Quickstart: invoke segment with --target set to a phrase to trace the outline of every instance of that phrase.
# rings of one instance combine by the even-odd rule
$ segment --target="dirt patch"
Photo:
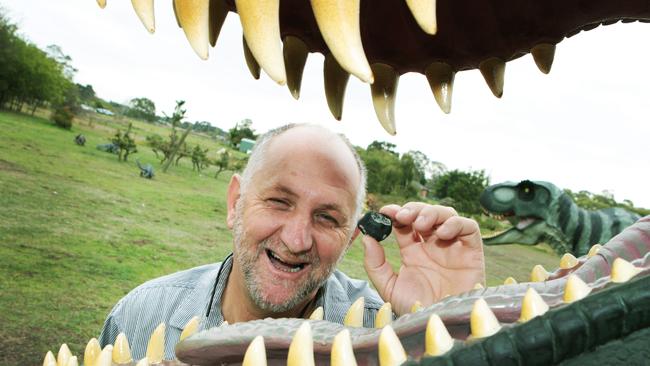
[[[0,160],[0,171],[9,171],[13,172],[26,173],[26,170],[21,166],[17,164],[1,159]]]
[[[131,241],[131,243],[139,246],[143,246],[148,244],[152,244],[153,242],[151,240],[145,239],[139,239],[141,240],[137,240]]]

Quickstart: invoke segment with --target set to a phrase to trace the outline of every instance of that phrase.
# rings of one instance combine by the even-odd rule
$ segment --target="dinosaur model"
[[[96,149],[102,151],[114,154],[118,154],[119,152],[119,146],[118,146],[113,143],[108,143],[106,144],[100,144],[96,146]]]
[[[148,344],[147,357],[136,364],[193,365],[291,365],[465,365],[579,365],[599,363],[610,365],[644,364],[650,357],[650,290],[650,216],[646,216],[620,233],[603,246],[595,245],[586,256],[562,262],[559,269],[552,273],[533,268],[530,282],[518,283],[510,280],[502,286],[483,288],[479,286],[472,291],[444,298],[425,308],[414,305],[413,312],[393,320],[389,305],[378,313],[375,328],[363,328],[353,324],[356,319],[363,319],[363,306],[352,305],[345,319],[351,322],[342,325],[322,320],[322,309],[317,309],[310,319],[267,319],[221,326],[198,332],[199,322],[197,316],[189,321],[176,346],[177,360],[163,360],[164,343],[173,340],[165,339],[165,325],[161,324],[153,333]],[[89,341],[83,361],[97,366],[134,365],[126,338],[121,333],[113,345],[101,350],[96,339]],[[69,351],[63,345],[58,357],[70,358]],[[44,363],[55,358],[49,351]]]
[[[483,239],[484,245],[519,244],[534,245],[543,242],[548,243],[558,254],[571,253],[577,256],[586,254],[592,244],[605,242],[639,219],[641,216],[621,208],[611,208],[594,211],[580,208],[566,192],[549,182],[524,180],[518,183],[506,182],[487,187],[480,197],[480,203],[489,214],[505,217],[513,227],[495,236]]]
[[[85,136],[83,134],[79,134],[75,136],[74,140],[77,145],[81,146],[85,146],[86,140]]]
[[[140,177],[151,179],[154,177],[154,170],[152,165],[151,164],[147,164],[143,166],[140,164],[139,160],[136,159],[136,163],[138,167],[140,170]]]
[[[363,365],[436,364],[507,365],[588,364],[640,364],[647,361],[650,334],[650,216],[625,229],[597,252],[567,262],[551,275],[537,266],[530,277],[538,282],[505,285],[452,296],[412,314],[405,315],[380,329],[353,328],[317,320],[269,319],[220,327],[198,333],[177,344],[176,353],[180,360],[162,361],[163,326],[153,333],[147,359],[138,364],[225,364],[242,362],[246,365],[327,363],[331,359],[334,365]],[[350,74],[369,84],[378,120],[389,134],[396,134],[394,111],[399,76],[409,71],[426,75],[437,103],[445,113],[450,113],[455,73],[478,68],[495,97],[503,95],[506,62],[530,53],[543,74],[551,70],[557,43],[582,31],[619,22],[650,21],[649,0],[556,0],[544,1],[522,0],[488,1],[446,0],[309,0],[173,0],[175,17],[198,56],[207,59],[210,45],[214,46],[226,16],[236,10],[242,23],[246,64],[256,79],[263,69],[276,83],[287,85],[293,97],[299,98],[303,67],[310,51],[324,54],[324,86],[328,106],[335,119],[341,120],[346,87]],[[132,363],[125,337],[119,337],[113,346],[100,351],[97,342],[89,342],[87,361],[97,366]],[[148,31],[155,32],[153,0],[132,0],[134,9]],[[187,333],[199,326],[196,319],[188,325]],[[53,357],[49,352],[44,364],[50,365]],[[107,0],[97,0],[102,8]]]

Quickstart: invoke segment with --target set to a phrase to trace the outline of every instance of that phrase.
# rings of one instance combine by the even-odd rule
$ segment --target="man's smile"
[[[276,269],[283,272],[292,273],[298,273],[310,264],[307,262],[303,262],[294,260],[284,259],[276,253],[269,249],[264,250],[272,266]]]

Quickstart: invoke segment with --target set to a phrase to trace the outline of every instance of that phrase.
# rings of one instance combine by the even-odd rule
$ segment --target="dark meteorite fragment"
[[[369,211],[360,219],[357,226],[364,235],[369,235],[379,241],[386,239],[390,235],[392,228],[392,223],[391,219],[387,216],[383,214],[377,212]]]

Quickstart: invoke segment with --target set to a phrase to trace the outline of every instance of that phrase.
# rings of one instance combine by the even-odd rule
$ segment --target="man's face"
[[[315,293],[328,277],[347,247],[350,240],[358,186],[360,178],[354,159],[342,142],[329,140],[324,144],[321,137],[297,128],[286,132],[273,140],[263,167],[256,172],[245,193],[237,202],[233,227],[235,247],[235,258],[240,267],[250,297],[261,310],[275,312],[289,311]],[[298,141],[293,134],[306,134]],[[311,137],[321,141],[309,142]]]

